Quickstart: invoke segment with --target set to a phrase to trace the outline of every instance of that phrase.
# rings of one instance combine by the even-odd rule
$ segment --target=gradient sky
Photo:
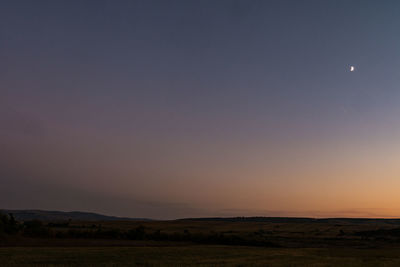
[[[124,216],[159,218],[203,216],[231,216],[396,217],[400,217],[400,1],[370,1],[366,0],[218,1],[15,1],[0,2],[0,208],[23,209],[84,210]],[[355,65],[355,72],[350,72],[350,65]]]

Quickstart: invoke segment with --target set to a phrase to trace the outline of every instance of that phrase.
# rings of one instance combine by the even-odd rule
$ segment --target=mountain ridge
[[[140,221],[150,221],[151,219],[144,218],[140,218],[122,217],[105,215],[97,213],[92,212],[76,211],[54,211],[34,209],[21,210],[7,209],[0,209],[0,212],[7,214],[12,214],[16,220],[23,221],[33,220],[50,221],[63,221],[68,220],[91,221],[115,221],[119,220]]]

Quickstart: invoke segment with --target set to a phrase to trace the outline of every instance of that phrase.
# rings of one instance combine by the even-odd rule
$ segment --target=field
[[[308,220],[281,218],[229,219],[154,221],[70,221],[66,223],[44,222],[34,232],[28,224],[20,225],[21,230],[16,234],[0,236],[0,266],[210,266],[400,266],[400,235],[399,220],[356,220],[348,219]]]
[[[283,249],[252,247],[212,246],[195,246],[163,247],[47,247],[38,247],[32,248],[22,247],[0,248],[0,258],[1,266],[110,266],[235,266],[400,266],[400,249],[381,250],[377,249],[343,249],[339,248],[331,249]]]

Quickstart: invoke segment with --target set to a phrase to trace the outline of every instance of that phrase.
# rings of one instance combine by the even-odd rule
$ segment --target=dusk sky
[[[186,1],[40,1],[0,1],[0,208],[92,211],[112,215],[166,219],[188,217],[221,216],[391,217],[400,217],[400,1],[339,0],[245,1]]]

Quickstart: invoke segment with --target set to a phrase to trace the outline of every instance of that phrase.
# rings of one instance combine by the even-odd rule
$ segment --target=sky
[[[400,217],[400,141],[400,1],[340,0],[246,1],[242,0],[144,1],[52,1],[4,0],[0,7],[0,208],[92,211],[112,215],[165,219],[214,216],[388,217]]]

